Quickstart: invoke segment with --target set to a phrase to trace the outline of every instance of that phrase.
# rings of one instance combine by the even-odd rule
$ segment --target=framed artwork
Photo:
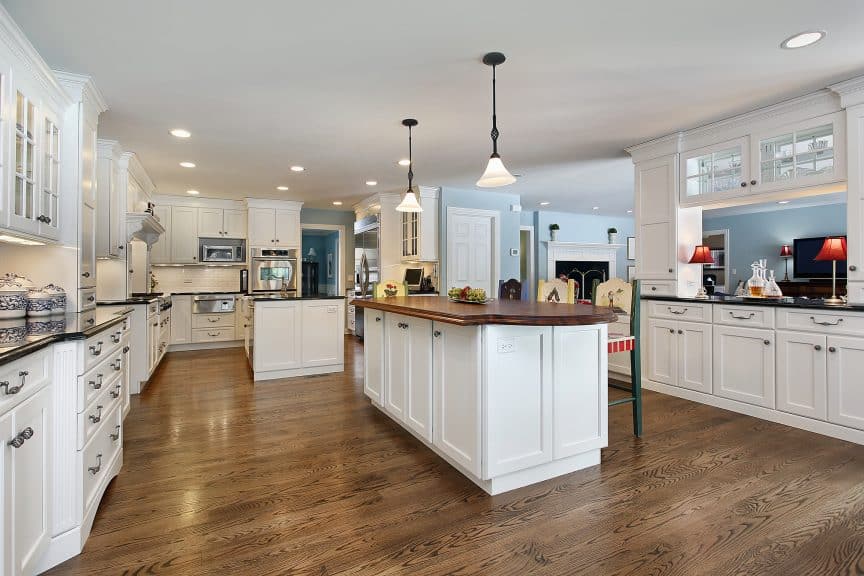
[[[327,253],[327,278],[334,278],[334,269],[333,262],[334,260],[333,253]]]
[[[629,260],[636,260],[636,241],[635,237],[627,237],[627,254],[626,258]]]
[[[636,274],[636,266],[630,265],[628,266],[627,267],[627,281],[632,283],[635,278]]]

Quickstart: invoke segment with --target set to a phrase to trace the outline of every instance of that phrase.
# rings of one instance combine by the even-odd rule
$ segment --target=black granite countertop
[[[59,341],[83,339],[119,323],[133,310],[129,306],[120,305],[118,306],[102,306],[90,311],[52,316],[0,320],[0,366],[34,352],[44,347]]]
[[[822,299],[793,298],[772,299],[762,298],[746,298],[731,296],[713,296],[707,299],[703,299],[657,295],[641,295],[642,300],[651,300],[696,303],[723,304],[754,306],[766,306],[786,308],[795,308],[818,309],[842,311],[859,311],[864,312],[864,305],[859,304],[831,305],[825,304]]]
[[[265,294],[258,295],[250,295],[249,298],[255,301],[290,301],[313,300],[344,300],[346,296],[338,295],[331,296],[329,295],[316,295],[294,296],[290,296],[284,297],[278,294],[269,295]]]
[[[238,295],[244,295],[245,293],[238,290],[234,291],[230,290],[211,290],[207,291],[182,291],[172,292],[169,294],[173,296],[190,295],[211,295],[215,294]]]
[[[122,300],[115,300],[101,301],[97,302],[97,306],[108,306],[127,305],[148,304],[157,301],[160,296],[133,296]]]

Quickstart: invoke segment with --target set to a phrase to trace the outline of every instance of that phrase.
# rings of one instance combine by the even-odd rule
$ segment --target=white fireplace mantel
[[[622,244],[592,243],[546,241],[547,247],[547,279],[554,278],[555,274],[555,265],[557,261],[580,260],[609,262],[610,277],[614,277],[617,269],[617,250],[626,246]]]

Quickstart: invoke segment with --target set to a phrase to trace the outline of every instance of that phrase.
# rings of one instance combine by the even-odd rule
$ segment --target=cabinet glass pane
[[[773,159],[781,159],[793,156],[793,134],[786,134],[761,141],[760,142],[760,160],[765,161]]]
[[[19,177],[15,177],[15,188],[14,209],[14,213],[18,216],[24,216],[24,189],[23,180]]]
[[[34,184],[31,182],[26,182],[26,190],[24,212],[24,216],[29,219],[34,218],[33,209],[34,206],[35,190]]]
[[[824,125],[783,135],[760,141],[760,174],[763,182],[774,182],[809,176],[832,174],[834,170],[834,150],[833,123]]]
[[[711,179],[710,175],[694,176],[687,179],[686,190],[687,196],[696,196],[709,193],[711,188]]]
[[[686,162],[686,174],[688,178],[691,177],[710,173],[711,169],[711,155],[700,156],[692,158],[688,158]]]
[[[24,173],[24,152],[23,139],[20,134],[16,133],[15,158],[16,173],[23,175]]]
[[[35,108],[31,101],[28,100],[26,110],[27,108],[27,114],[25,127],[26,129],[26,134],[28,139],[33,139],[33,128],[35,116]]]
[[[833,148],[833,124],[829,124],[796,133],[795,151],[796,155],[812,152],[823,151]]]
[[[23,133],[25,130],[24,122],[25,122],[24,116],[25,100],[22,94],[18,91],[17,95],[16,118],[16,129]]]
[[[25,175],[27,179],[32,180],[34,176],[33,172],[34,162],[33,155],[34,157],[34,144],[29,139],[26,143],[25,158]]]
[[[686,196],[694,196],[722,192],[737,188],[742,180],[742,150],[740,146],[736,146],[686,160]]]

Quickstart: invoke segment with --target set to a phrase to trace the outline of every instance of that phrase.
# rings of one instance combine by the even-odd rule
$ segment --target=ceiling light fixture
[[[368,180],[365,182],[367,186],[375,186],[379,183],[377,181],[373,180]]]
[[[344,203],[341,201],[334,201],[331,203],[335,206],[340,206]]]
[[[507,60],[501,52],[490,52],[483,56],[483,63],[492,67],[492,93],[493,107],[491,136],[493,145],[493,152],[490,158],[485,171],[476,184],[479,187],[499,187],[508,185],[513,183],[517,180],[505,167],[498,153],[497,146],[497,141],[499,134],[497,127],[496,100],[496,66],[502,64]]]
[[[631,214],[634,212],[632,211],[634,210],[630,209],[626,211],[628,215],[629,214]]]
[[[276,189],[280,191],[288,191],[290,187],[286,186],[277,186]]]
[[[187,194],[194,195],[199,195],[199,191],[195,190],[186,190]]]
[[[783,201],[778,201],[777,204],[782,205],[788,204],[791,201],[787,200],[781,200]]]
[[[423,210],[418,201],[413,189],[413,163],[412,140],[412,128],[418,124],[418,120],[409,118],[402,121],[402,125],[407,127],[409,132],[409,155],[408,188],[402,201],[396,208],[397,211],[404,212],[422,212]]]
[[[538,205],[543,206],[547,206],[551,203],[547,201],[542,201],[538,203],[540,204]]]
[[[409,159],[405,158],[398,160],[398,165],[405,167],[405,166],[409,166],[411,163],[411,161]]]
[[[809,46],[823,39],[827,33],[821,29],[817,31],[805,31],[794,35],[784,40],[780,45],[781,48],[786,49],[795,49]]]
[[[179,163],[180,166],[186,168],[195,168],[196,164],[192,162],[185,161]]]
[[[191,137],[191,132],[184,129],[177,128],[170,130],[170,134],[178,138],[183,138],[183,139]]]
[[[302,166],[296,165],[290,167],[290,170],[294,172],[302,172],[306,169]]]
[[[599,210],[599,206],[594,206],[592,209],[592,210],[597,211]]]

